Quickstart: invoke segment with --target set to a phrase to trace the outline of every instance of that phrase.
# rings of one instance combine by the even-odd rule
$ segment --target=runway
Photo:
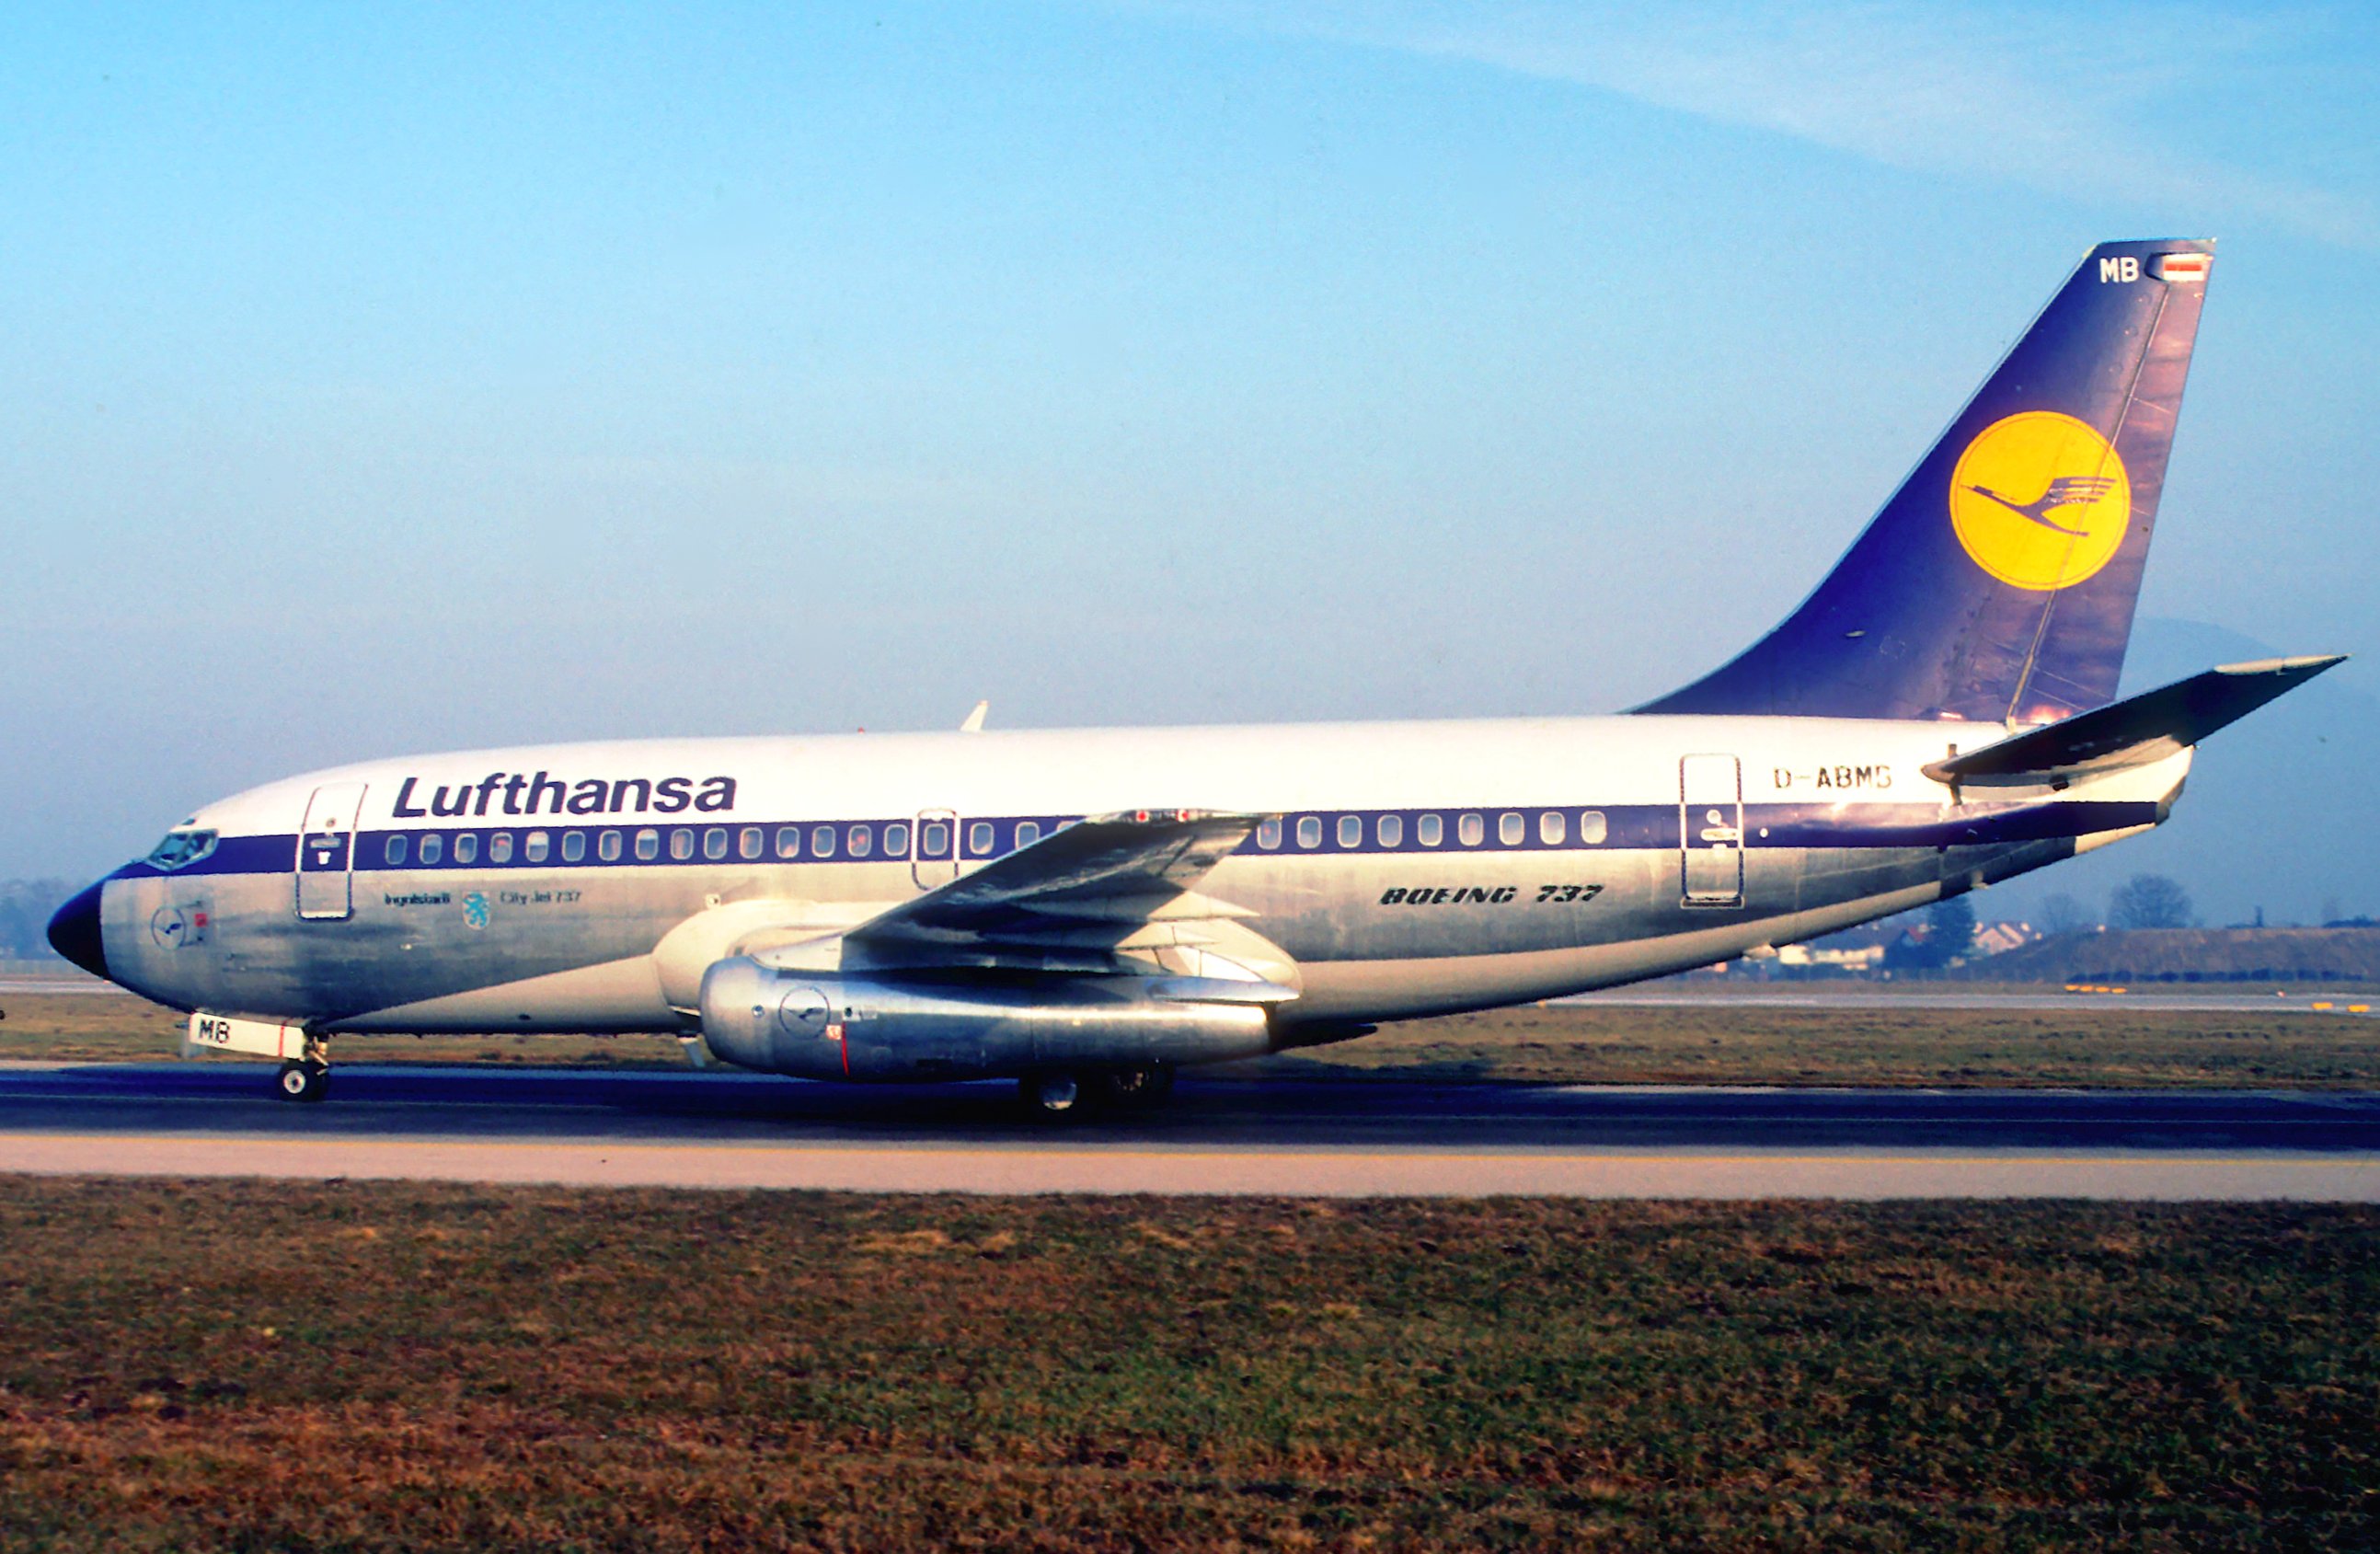
[[[2070,992],[2056,988],[1998,988],[1971,991],[1951,987],[1791,986],[1752,989],[1681,987],[1658,983],[1627,989],[1580,994],[1549,1001],[1562,1006],[1645,1008],[1748,1008],[1875,1013],[1910,1011],[2082,1013],[2131,1012],[2253,1014],[2282,1013],[2372,1018],[2380,1000],[2369,994],[2297,991],[2281,997],[2271,992],[2180,990],[2160,985],[2113,992]]]
[[[1551,1087],[1185,1078],[1163,1109],[1051,1124],[1023,1118],[1003,1085],[959,1085],[902,1089],[831,1086],[738,1074],[345,1065],[334,1072],[331,1101],[304,1107],[270,1097],[271,1066],[209,1061],[178,1064],[0,1065],[0,1171],[204,1177],[394,1178],[596,1184],[968,1192],[1864,1198],[2055,1196],[2380,1201],[2380,1093],[1905,1090]]]

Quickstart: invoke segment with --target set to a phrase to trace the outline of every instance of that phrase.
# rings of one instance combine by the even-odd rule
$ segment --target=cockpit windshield
[[[147,856],[146,862],[161,870],[171,871],[186,868],[211,854],[216,846],[217,832],[211,830],[175,830],[167,833]]]

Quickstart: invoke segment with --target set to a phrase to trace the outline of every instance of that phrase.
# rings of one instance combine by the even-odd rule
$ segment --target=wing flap
[[[857,926],[844,935],[845,949],[869,964],[912,966],[990,967],[1107,974],[1167,965],[1171,951],[1248,965],[1286,968],[1285,955],[1232,920],[1255,914],[1192,888],[1245,841],[1264,817],[1248,813],[1168,809],[1122,812],[1086,819]]]

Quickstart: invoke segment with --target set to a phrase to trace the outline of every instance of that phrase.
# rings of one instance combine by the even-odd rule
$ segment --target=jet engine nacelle
[[[1039,977],[990,984],[978,973],[965,980],[830,975],[773,968],[749,957],[733,957],[710,965],[701,983],[699,1008],[704,1040],[720,1059],[748,1068],[820,1079],[909,1080],[959,1079],[1059,1069],[1195,1063],[1260,1054],[1275,1047],[1268,1006],[1295,996],[1277,984],[1165,977]]]

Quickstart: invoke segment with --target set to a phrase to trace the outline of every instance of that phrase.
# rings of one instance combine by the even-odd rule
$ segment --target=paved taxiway
[[[329,1103],[300,1107],[269,1096],[270,1066],[210,1061],[182,1064],[0,1065],[0,1171],[303,1178],[331,1177],[929,1191],[1471,1195],[1499,1193],[1600,1196],[2279,1198],[2380,1202],[2380,1093],[1819,1090],[1426,1085],[1396,1082],[1184,1079],[1163,1110],[1051,1125],[1022,1119],[1002,1085],[864,1089],[731,1074],[343,1065]]]

